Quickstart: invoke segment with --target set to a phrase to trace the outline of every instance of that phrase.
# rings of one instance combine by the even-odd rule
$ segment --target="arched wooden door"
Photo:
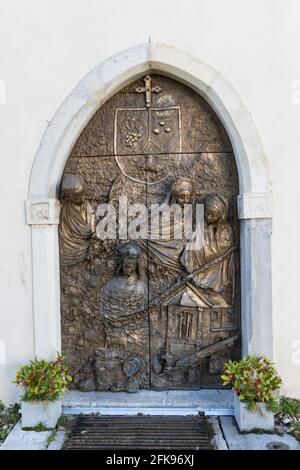
[[[192,389],[221,386],[220,375],[225,360],[239,357],[240,316],[239,239],[236,203],[238,180],[234,155],[229,139],[219,119],[203,98],[184,85],[167,77],[153,74],[139,79],[112,97],[97,111],[76,142],[65,167],[61,188],[62,205],[60,231],[62,338],[63,350],[74,377],[73,387],[83,390],[120,390],[135,391],[142,388],[165,389]],[[158,228],[151,226],[151,215],[174,206],[204,204],[204,239],[200,248],[191,250],[187,235],[178,236],[178,220],[172,216],[169,236],[162,236],[164,223],[161,217]],[[107,222],[110,213],[112,224]],[[110,231],[105,240],[103,234]]]

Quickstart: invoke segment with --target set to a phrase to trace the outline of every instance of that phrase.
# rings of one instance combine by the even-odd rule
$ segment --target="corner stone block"
[[[272,218],[272,197],[271,193],[244,193],[238,196],[238,215],[239,219],[251,219]]]
[[[30,199],[26,201],[26,221],[28,225],[59,225],[60,201],[55,199],[32,200]]]

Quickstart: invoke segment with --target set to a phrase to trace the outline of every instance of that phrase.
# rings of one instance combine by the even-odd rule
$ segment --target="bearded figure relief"
[[[148,293],[140,250],[134,243],[129,242],[120,245],[118,249],[118,257],[115,275],[100,291],[98,301],[99,314],[104,323],[105,333],[105,347],[97,351],[96,370],[98,387],[103,390],[103,381],[107,379],[107,374],[113,377],[109,389],[118,390],[137,391],[143,383],[146,373],[143,369],[146,363],[148,335],[147,316],[147,307]],[[106,378],[103,373],[103,362],[109,360],[109,367],[104,367]]]

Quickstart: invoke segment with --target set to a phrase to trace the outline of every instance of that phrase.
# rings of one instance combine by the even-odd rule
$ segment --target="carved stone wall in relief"
[[[182,84],[163,76],[152,75],[140,79],[126,87],[110,99],[97,111],[76,142],[65,167],[61,190],[62,207],[60,229],[62,326],[63,350],[74,378],[72,387],[84,390],[124,390],[132,392],[141,388],[180,389],[220,386],[220,370],[227,359],[239,357],[240,309],[238,226],[236,204],[238,182],[234,156],[230,142],[220,121],[204,99]],[[140,203],[149,208],[154,203],[159,208],[172,205],[204,203],[205,216],[204,243],[200,250],[189,251],[187,238],[160,241],[146,240],[100,240],[97,236],[97,206],[109,202],[118,210],[119,196],[126,196],[129,203]],[[170,230],[177,231],[176,223]]]

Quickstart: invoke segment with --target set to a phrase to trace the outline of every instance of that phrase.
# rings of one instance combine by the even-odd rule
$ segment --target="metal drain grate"
[[[203,412],[195,416],[147,416],[143,415],[127,416],[102,416],[80,415],[76,420],[69,437],[64,445],[64,449],[70,450],[77,449],[177,449],[192,449],[196,450],[209,448],[209,437],[207,432],[205,418]]]

